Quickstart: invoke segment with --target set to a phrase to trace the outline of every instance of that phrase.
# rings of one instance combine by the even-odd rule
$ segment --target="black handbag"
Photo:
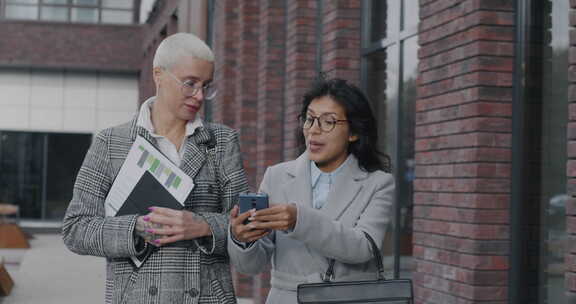
[[[334,276],[334,266],[335,260],[331,259],[326,273],[323,277],[323,282],[300,284],[297,287],[297,301],[301,304],[314,304],[362,303],[409,304],[413,304],[413,294],[412,281],[409,279],[385,279],[381,254],[372,237],[365,232],[364,233],[371,245],[373,254],[377,262],[377,280],[353,281],[347,281],[333,282]]]

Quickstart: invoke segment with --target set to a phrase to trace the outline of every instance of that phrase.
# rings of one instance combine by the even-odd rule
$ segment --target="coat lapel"
[[[207,127],[201,127],[195,130],[194,135],[188,136],[185,140],[184,147],[184,156],[182,160],[180,168],[188,175],[193,178],[197,175],[198,172],[202,167],[205,162],[206,158],[207,151],[209,147],[209,143],[213,140],[210,132]]]
[[[302,154],[302,155],[292,162],[292,166],[289,167],[286,172],[291,179],[285,187],[283,187],[284,193],[284,197],[288,200],[285,202],[295,202],[302,205],[312,207],[311,177],[310,176],[310,161],[306,152]]]
[[[367,173],[361,170],[358,165],[357,159],[351,154],[350,158],[343,168],[341,172],[339,172],[328,196],[326,204],[320,209],[332,219],[338,220],[341,216],[351,204],[362,189],[362,185],[361,181],[367,177]]]

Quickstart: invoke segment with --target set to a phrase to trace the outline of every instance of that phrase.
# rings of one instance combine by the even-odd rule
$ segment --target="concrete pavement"
[[[104,304],[105,259],[97,257],[76,255],[66,248],[59,234],[36,234],[30,242],[31,248],[26,250],[16,249],[0,249],[0,253],[5,259],[7,269],[14,281],[15,285],[9,297],[0,297],[0,304],[75,304],[79,303],[86,304]],[[239,299],[239,304],[253,304],[251,299]]]

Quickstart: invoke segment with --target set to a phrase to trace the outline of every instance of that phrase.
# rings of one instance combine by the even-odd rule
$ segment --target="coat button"
[[[158,291],[158,288],[156,286],[153,286],[149,287],[149,294],[153,296],[157,295]]]
[[[189,290],[188,293],[191,297],[195,297],[198,296],[198,290],[194,288],[193,288]]]

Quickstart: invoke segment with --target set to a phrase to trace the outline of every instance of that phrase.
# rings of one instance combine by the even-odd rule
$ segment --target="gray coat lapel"
[[[188,136],[185,140],[184,147],[184,156],[180,168],[188,175],[193,178],[194,178],[200,169],[203,165],[206,159],[206,154],[209,144],[213,140],[211,134],[207,127],[201,127],[195,130],[194,135]]]
[[[286,173],[290,176],[291,179],[285,187],[283,187],[285,199],[297,200],[295,202],[307,206],[312,207],[311,177],[310,176],[310,161],[306,152],[302,154],[302,155],[292,162],[291,166],[287,169]],[[294,202],[295,201],[287,201],[286,203]]]
[[[130,131],[131,144],[135,141],[137,136],[141,136],[142,137],[152,144],[152,145],[158,149],[158,147],[156,139],[150,135],[150,133],[143,127],[139,125],[137,125],[138,117],[138,113],[133,119],[131,122]]]
[[[361,181],[367,177],[367,173],[361,170],[358,165],[357,159],[351,154],[349,160],[338,174],[327,199],[327,203],[320,209],[331,218],[337,220],[341,217],[341,216],[351,204],[362,188],[362,184]]]

